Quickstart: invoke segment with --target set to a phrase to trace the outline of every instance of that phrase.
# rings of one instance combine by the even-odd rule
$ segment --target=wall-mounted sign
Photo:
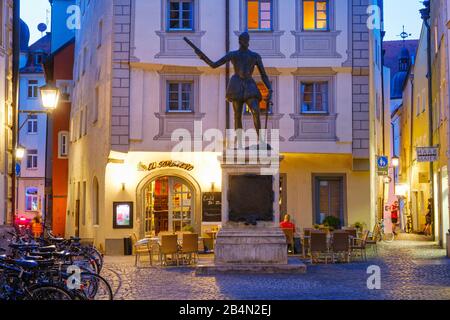
[[[156,169],[165,168],[179,168],[188,171],[192,171],[194,168],[194,166],[190,164],[179,161],[165,160],[167,161],[153,162],[147,165],[141,162],[138,165],[138,170],[141,171],[151,171]]]
[[[222,194],[219,192],[210,192],[202,194],[202,211],[203,215],[202,220],[204,222],[221,222],[222,218],[222,212],[221,214],[222,208]]]
[[[132,229],[133,227],[133,202],[114,202],[113,205],[113,228],[116,229]]]
[[[377,171],[379,176],[387,176],[389,173],[389,162],[388,157],[384,156],[379,156],[377,159]]]
[[[166,160],[164,161],[156,162],[152,162],[147,165],[141,162],[139,162],[138,166],[138,170],[141,171],[150,171],[158,169],[167,168],[177,168],[182,169],[187,171],[191,171],[194,170],[194,166],[188,163],[181,162],[181,161]]]
[[[438,160],[439,147],[418,147],[416,148],[417,158],[417,162],[433,162]]]

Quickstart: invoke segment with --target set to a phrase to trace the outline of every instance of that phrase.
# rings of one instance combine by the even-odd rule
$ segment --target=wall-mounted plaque
[[[222,194],[219,192],[210,192],[202,194],[202,222],[221,222],[222,214],[221,212],[222,208],[222,198],[221,200]]]
[[[113,228],[116,229],[132,229],[133,227],[133,202],[114,202],[113,205]]]

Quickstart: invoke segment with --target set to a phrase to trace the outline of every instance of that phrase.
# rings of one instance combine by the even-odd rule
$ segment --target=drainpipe
[[[225,10],[226,14],[225,23],[225,50],[227,54],[230,50],[230,0],[226,0],[225,3],[226,6]],[[226,104],[226,129],[230,129],[230,103],[227,99]],[[228,61],[226,64],[226,74],[225,93],[230,79],[230,64]]]
[[[20,50],[20,0],[15,0],[13,3],[13,64],[13,70],[12,89],[13,93],[12,102],[12,108],[13,112],[12,117],[12,166],[13,164],[11,187],[12,192],[11,215],[13,225],[16,211],[17,185],[17,178],[15,166],[17,161],[15,152],[18,140],[17,124],[18,120],[18,100],[19,78]]]
[[[431,40],[431,26],[429,21],[430,17],[431,8],[431,4],[429,0],[425,0],[423,3],[426,8],[420,9],[421,17],[427,30],[427,68],[428,90],[428,105],[429,113],[428,111],[429,141],[429,146],[432,147],[434,146],[433,131],[433,111],[432,104],[433,106],[432,93],[432,79]],[[432,200],[433,212],[434,214],[434,167],[433,162],[430,162],[430,168],[429,166],[430,176],[430,197]],[[432,236],[435,241],[435,227],[433,224]]]

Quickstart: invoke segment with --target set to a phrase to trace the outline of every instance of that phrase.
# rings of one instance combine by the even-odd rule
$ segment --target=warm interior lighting
[[[56,109],[56,108],[58,104],[60,94],[59,89],[52,85],[48,84],[40,88],[42,106],[46,109],[51,110]]]
[[[315,6],[314,1],[304,1],[303,4],[303,13],[304,29],[307,30],[314,30],[315,28]]]
[[[22,147],[17,147],[16,150],[15,155],[17,160],[19,160],[19,161],[23,159],[25,154],[25,149]]]
[[[249,0],[248,3],[247,9],[248,15],[248,29],[259,29],[259,1],[257,0]]]

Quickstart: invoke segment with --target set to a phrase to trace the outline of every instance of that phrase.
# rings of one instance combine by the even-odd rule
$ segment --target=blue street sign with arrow
[[[377,167],[378,175],[380,175],[384,176],[388,175],[389,160],[388,157],[384,156],[379,156],[377,159]]]

